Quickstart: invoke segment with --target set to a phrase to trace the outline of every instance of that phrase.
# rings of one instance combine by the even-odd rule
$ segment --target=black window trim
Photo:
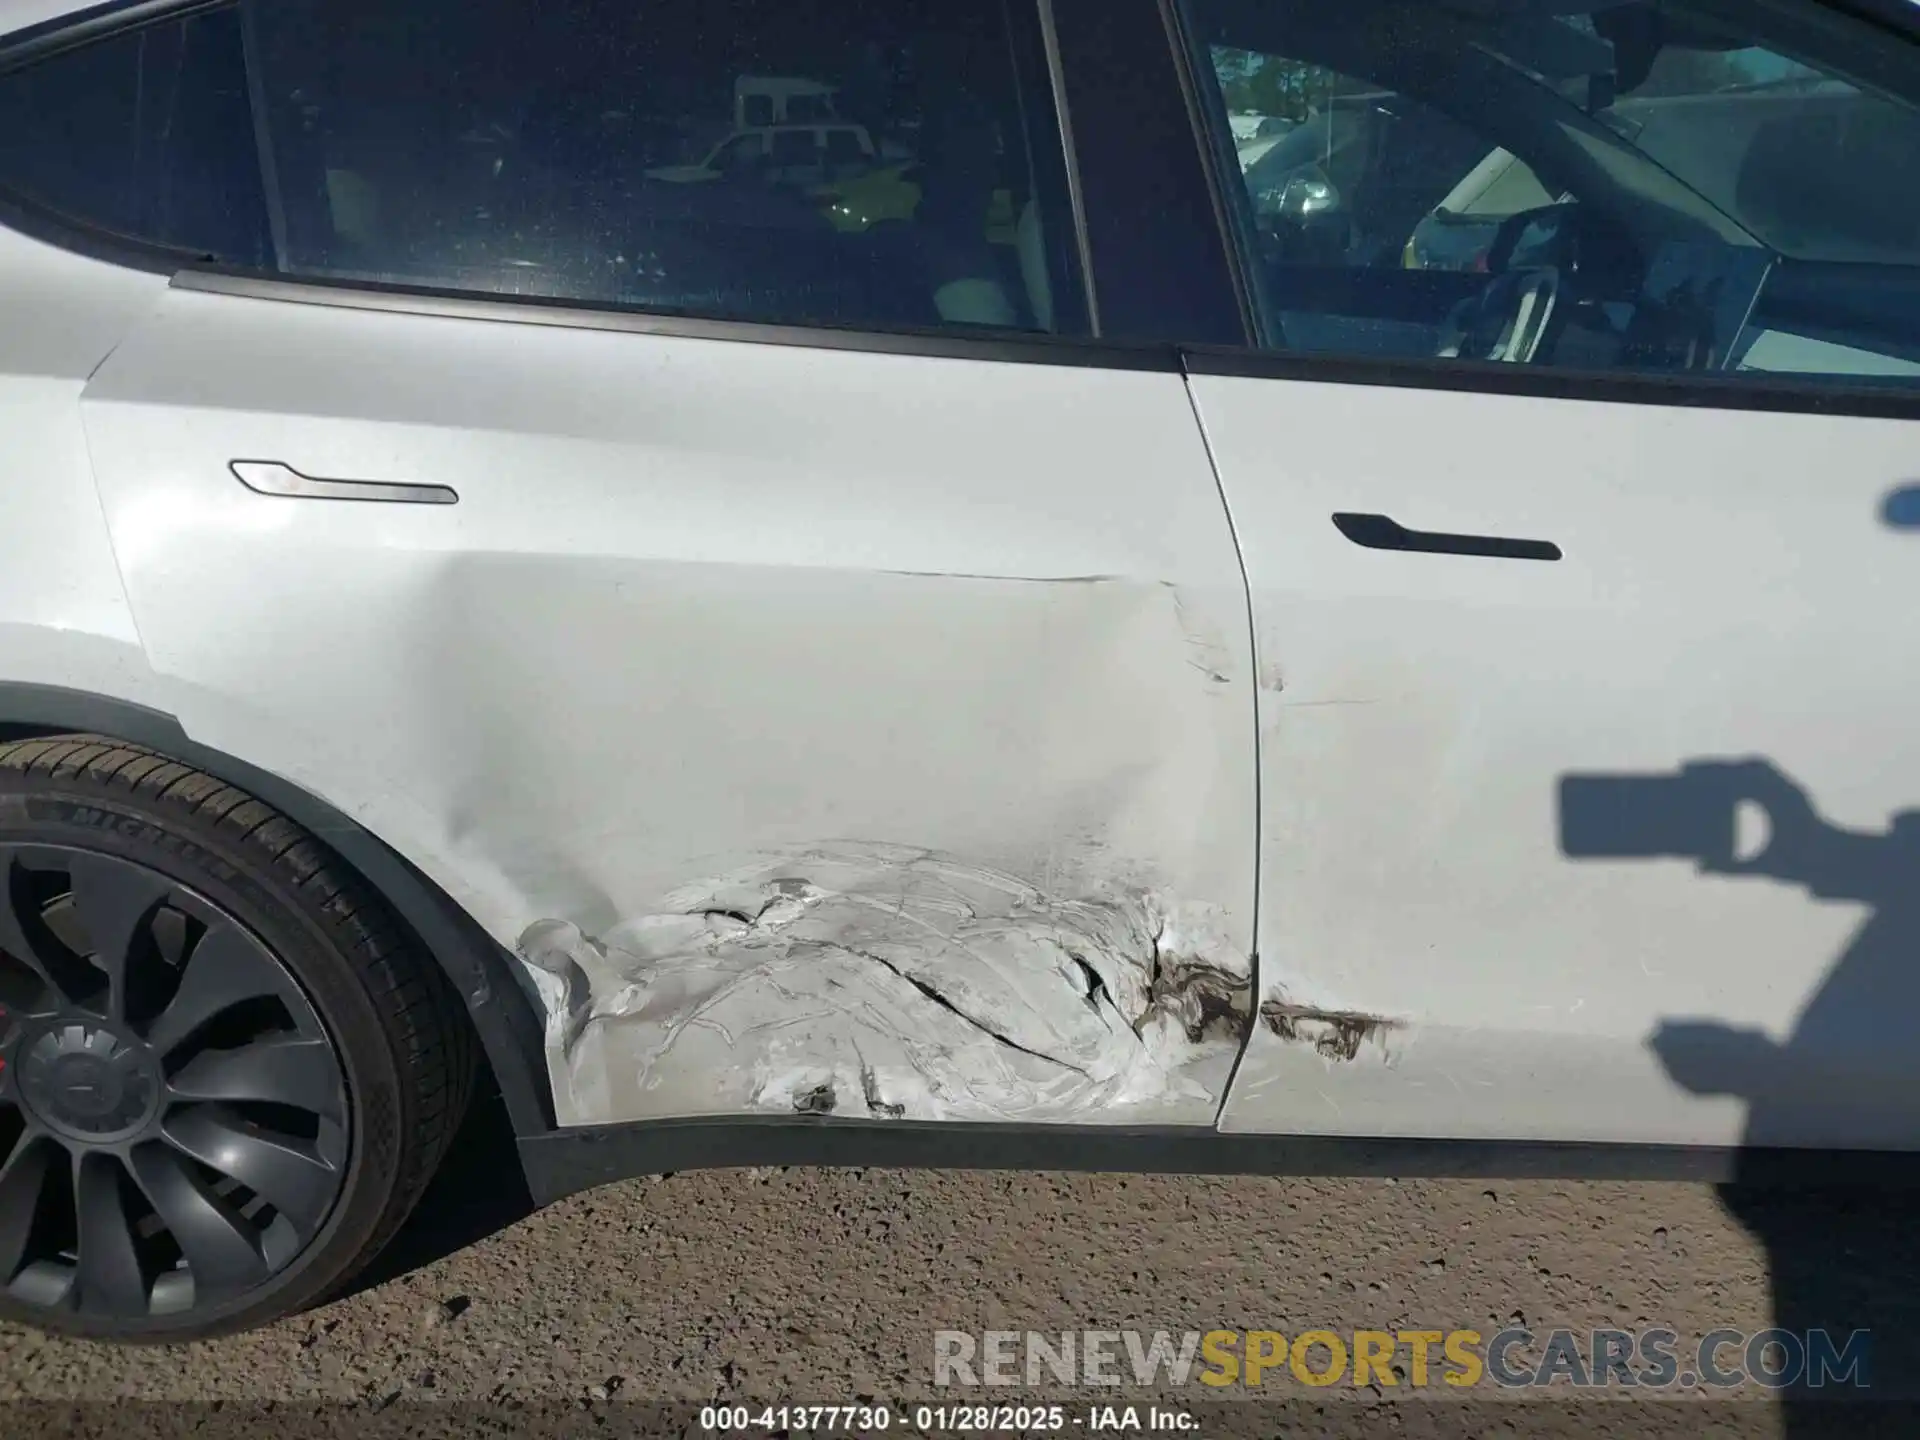
[[[1159,7],[1168,42],[1174,51],[1174,63],[1212,202],[1215,225],[1223,240],[1229,278],[1238,302],[1248,349],[1258,348],[1264,329],[1255,276],[1248,262],[1244,242],[1235,238],[1239,227],[1236,220],[1240,207],[1228,187],[1238,179],[1225,169],[1225,159],[1207,124],[1202,78],[1197,69],[1197,53],[1178,0],[1159,0]]]
[[[262,202],[265,207],[276,273],[285,273],[288,251],[287,224],[284,196],[280,182],[277,150],[268,121],[268,102],[261,73],[257,28],[251,8],[236,2],[236,18],[240,33],[249,109],[253,128],[255,157],[260,174]]]
[[[1023,332],[924,327],[865,327],[727,319],[691,313],[540,297],[490,295],[486,293],[352,279],[275,275],[252,270],[202,264],[179,269],[171,278],[171,288],[183,291],[385,313],[804,348],[1178,374],[1182,369],[1181,353],[1173,345]]]
[[[1051,0],[1003,0],[1010,20],[1022,6],[1041,28],[1075,230],[1073,241],[1093,334],[1071,337],[1023,331],[967,331],[954,328],[816,324],[730,319],[668,310],[280,273],[225,265],[219,257],[130,237],[0,189],[0,225],[84,257],[167,277],[173,289],[363,310],[835,350],[1179,374],[1182,358],[1173,344],[1109,340],[1098,332],[1084,208],[1077,192],[1078,170],[1051,21]],[[95,41],[164,21],[237,6],[241,0],[110,0],[0,36],[0,75]]]
[[[0,226],[63,251],[122,268],[162,276],[173,275],[184,264],[204,263],[213,258],[202,252],[170,247],[117,232],[93,222],[88,222],[0,189]]]
[[[0,75],[105,37],[203,10],[219,9],[235,0],[106,0],[99,4],[67,12],[22,29],[0,34]]]
[[[1182,344],[1182,366],[1189,374],[1652,406],[1920,421],[1920,388],[1850,384],[1843,379],[1757,378],[1757,374],[1670,374],[1513,365],[1453,359],[1356,356],[1232,346]],[[1920,5],[1908,0],[1807,0],[1910,44],[1920,44]],[[1223,236],[1235,267],[1253,293],[1245,242],[1229,218],[1237,201],[1222,188],[1234,182],[1220,164],[1197,104],[1193,115]],[[1183,73],[1197,79],[1197,51],[1179,18],[1179,0],[1159,0],[1174,16],[1168,32]]]
[[[1187,346],[1181,349],[1184,368],[1191,375],[1257,378],[1353,386],[1367,386],[1664,407],[1807,414],[1920,421],[1920,389],[1815,381],[1739,377],[1725,374],[1672,374],[1550,367],[1521,367],[1499,362],[1457,359],[1393,358]]]
[[[1250,335],[1206,175],[1201,135],[1183,85],[1161,0],[1049,0],[1059,42],[1061,95],[1074,109],[1074,155],[1083,190],[1091,281],[1100,298],[1102,335],[1142,343],[1243,344]]]
[[[1074,250],[1078,260],[1085,312],[1090,333],[1098,338],[1102,333],[1098,288],[1090,243],[1090,233],[1080,169],[1079,152],[1075,139],[1053,0],[1033,0],[1040,28],[1048,80],[1054,99],[1056,132],[1062,147],[1068,199],[1074,233]]]

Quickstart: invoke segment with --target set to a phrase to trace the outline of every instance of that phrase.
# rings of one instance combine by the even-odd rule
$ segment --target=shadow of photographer
[[[1868,906],[1867,913],[1784,1038],[1710,1019],[1674,1016],[1659,1025],[1648,1042],[1674,1082],[1693,1095],[1736,1097],[1746,1104],[1746,1120],[1732,1180],[1718,1188],[1722,1201],[1767,1253],[1776,1326],[1797,1332],[1823,1328],[1839,1336],[1871,1329],[1873,1394],[1920,1395],[1920,1225],[1910,1224],[1905,1192],[1833,1186],[1833,1172],[1782,1155],[1778,1147],[1849,1143],[1835,1128],[1866,1135],[1905,1134],[1920,1102],[1911,1087],[1920,1077],[1920,810],[1902,813],[1880,834],[1843,829],[1823,819],[1803,788],[1767,760],[1693,762],[1671,775],[1574,775],[1560,784],[1561,851],[1572,860],[1691,858],[1702,875],[1750,878],[1801,887],[1811,899]],[[1786,1392],[1785,1435],[1834,1434],[1833,1396],[1795,1388]]]

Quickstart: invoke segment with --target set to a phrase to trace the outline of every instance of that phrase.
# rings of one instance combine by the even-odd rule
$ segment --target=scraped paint
[[[950,1120],[1205,1123],[1219,1110],[1230,1068],[1252,1022],[1251,961],[1231,948],[1217,913],[1137,886],[1063,898],[1015,876],[924,850],[872,845],[830,845],[679,889],[659,910],[596,937],[559,918],[529,926],[519,944],[548,1008],[547,1044],[563,1121],[748,1111]]]
[[[1390,1063],[1394,1055],[1389,1042],[1402,1023],[1387,1017],[1348,1010],[1324,1009],[1290,1002],[1283,995],[1269,999],[1260,1006],[1260,1017],[1272,1034],[1285,1042],[1309,1047],[1326,1060],[1355,1061],[1369,1042],[1375,1044],[1382,1059]]]

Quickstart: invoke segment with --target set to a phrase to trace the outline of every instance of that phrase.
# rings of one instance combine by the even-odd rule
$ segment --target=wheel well
[[[512,958],[450,897],[403,856],[319,798],[281,778],[191,740],[174,716],[126,702],[53,687],[0,683],[0,743],[74,733],[96,734],[157,750],[254,795],[309,831],[387,902],[411,937],[434,958],[459,992],[479,1038],[482,1061],[501,1094],[516,1132],[525,1137],[554,1129],[541,1023],[518,981]]]

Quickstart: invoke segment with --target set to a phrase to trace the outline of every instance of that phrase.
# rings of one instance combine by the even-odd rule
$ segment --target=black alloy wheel
[[[111,1341],[170,1342],[230,1333],[273,1321],[339,1294],[385,1246],[425,1189],[461,1122],[475,1074],[474,1038],[458,993],[385,903],[316,836],[246,792],[162,754],[100,736],[66,735],[0,744],[0,1318],[66,1334]]]
[[[0,1267],[15,1298],[34,1306],[123,1319],[184,1312],[255,1289],[298,1254],[330,1214],[341,1189],[348,1141],[345,1078],[333,1045],[298,984],[260,940],[213,902],[128,859],[36,844],[0,846],[0,1008]]]

